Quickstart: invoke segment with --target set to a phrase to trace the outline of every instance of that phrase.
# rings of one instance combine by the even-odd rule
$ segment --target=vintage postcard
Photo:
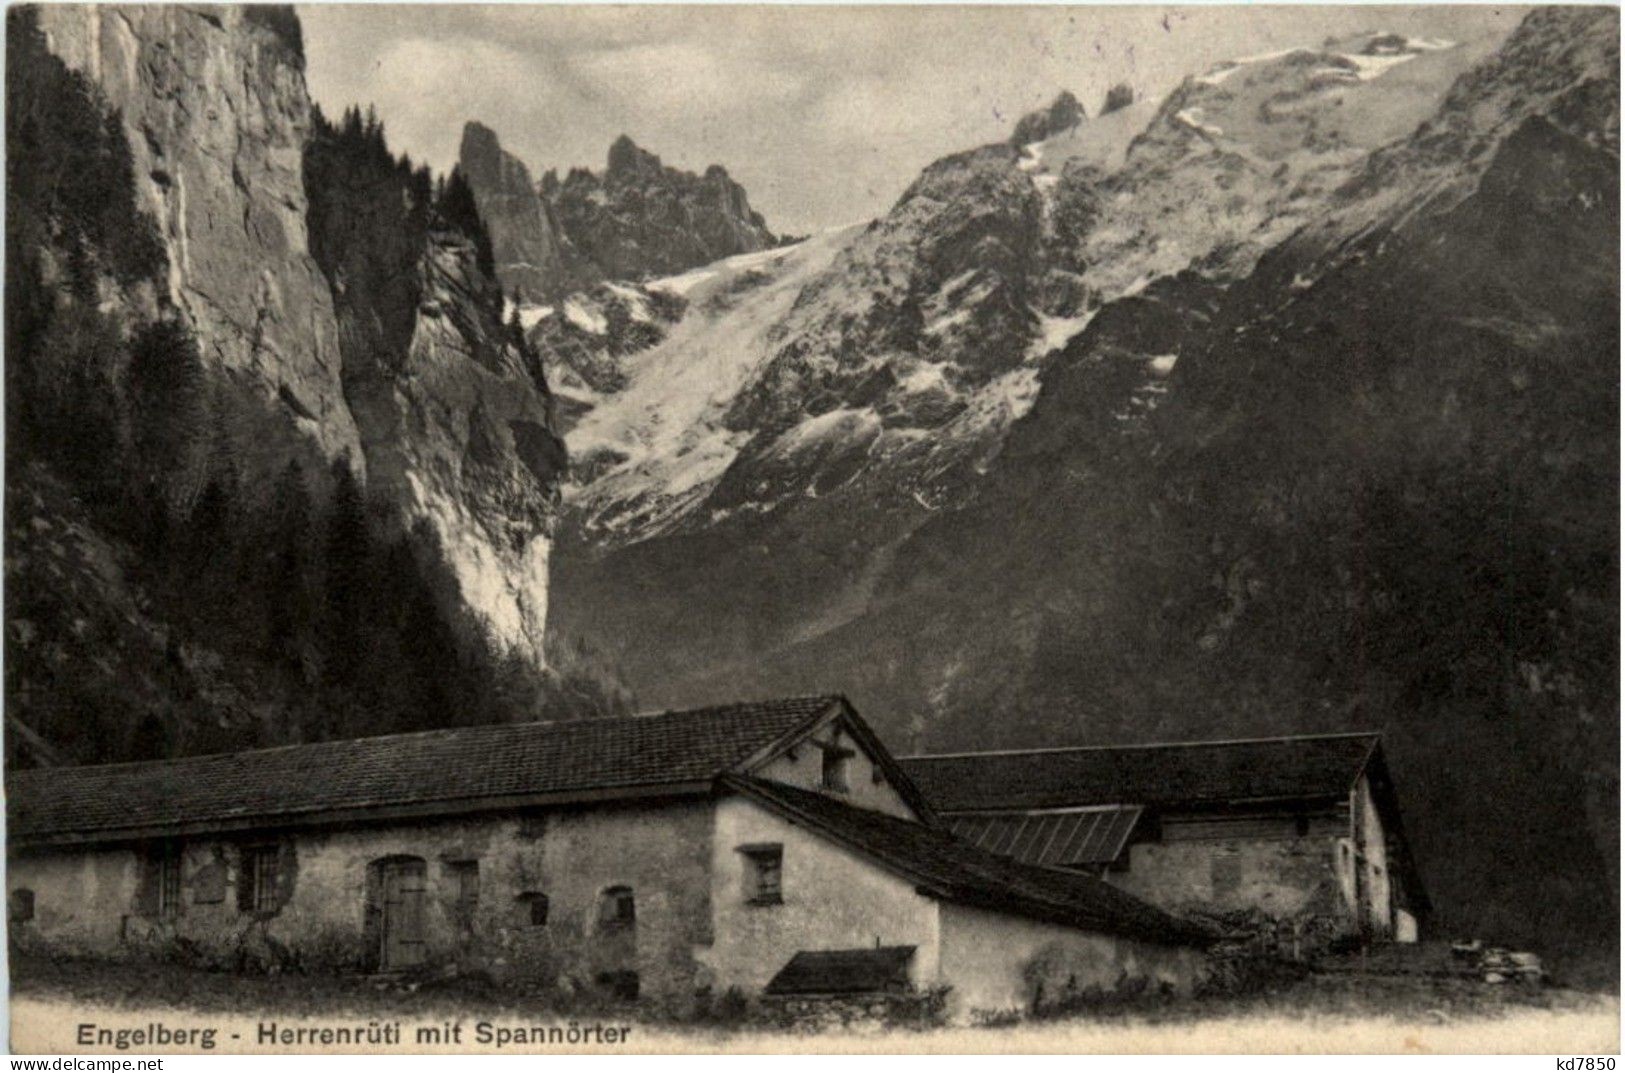
[[[1617,1052],[1619,1048],[1619,12],[1616,7],[21,5],[6,12],[4,663],[5,878],[12,1051],[40,1055],[680,1052]]]

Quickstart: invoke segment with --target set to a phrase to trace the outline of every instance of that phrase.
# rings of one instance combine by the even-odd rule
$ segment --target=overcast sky
[[[445,170],[454,162],[464,121],[483,121],[538,175],[548,167],[602,166],[609,143],[623,131],[671,164],[695,171],[722,162],[778,232],[802,232],[869,218],[883,212],[927,163],[946,153],[1005,138],[1018,116],[1070,88],[1093,115],[1108,86],[1126,80],[1140,96],[1159,96],[1219,60],[1300,45],[1365,29],[1385,29],[1463,40],[1507,33],[1520,15],[1515,8],[1453,7],[789,7],[453,6],[412,5],[303,5],[309,85],[316,100],[332,113],[351,103],[376,105],[393,148]]]

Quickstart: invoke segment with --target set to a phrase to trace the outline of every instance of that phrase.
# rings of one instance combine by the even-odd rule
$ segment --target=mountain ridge
[[[557,580],[561,621],[590,634],[614,621],[631,678],[661,703],[772,688],[826,688],[834,679],[900,748],[963,749],[1327,730],[1384,720],[1446,926],[1579,949],[1613,928],[1608,890],[1617,880],[1615,724],[1617,559],[1617,14],[1600,9],[1540,10],[1499,44],[1466,46],[1380,34],[1252,59],[1022,147],[990,145],[934,163],[888,215],[859,234],[799,296],[725,426],[745,439],[709,494],[655,528],[596,533],[577,508],[616,478],[613,466],[567,492]],[[1032,377],[1031,390],[1001,431],[955,468],[940,417],[910,446],[888,454],[888,403],[929,364],[954,387],[1005,369]],[[1508,876],[1490,851],[1515,824],[1519,854],[1556,846],[1577,872],[1559,883]],[[1510,803],[1468,815],[1475,778],[1492,771]],[[1541,771],[1568,782],[1562,802],[1541,799]],[[1035,360],[1032,333],[1054,323],[1058,343]],[[1366,108],[1364,134],[1326,119]],[[985,324],[997,346],[953,348]],[[1279,117],[1255,132],[1242,122],[1268,105]],[[1482,750],[1467,764],[1455,746],[1470,739]],[[1518,607],[1515,627],[1485,609]]]

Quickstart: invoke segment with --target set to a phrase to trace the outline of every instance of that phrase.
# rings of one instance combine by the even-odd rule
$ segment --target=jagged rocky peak
[[[1018,148],[1047,139],[1077,126],[1087,118],[1082,105],[1070,91],[1062,91],[1049,106],[1026,115],[1018,122],[1010,140],[1011,145]]]
[[[731,256],[768,249],[779,243],[762,216],[751,208],[747,194],[722,166],[714,163],[699,175],[663,164],[660,157],[638,145],[624,133],[611,144],[603,174],[573,167],[562,181],[544,179],[542,189],[567,239],[608,278],[636,280],[675,274]]]
[[[624,179],[642,175],[658,175],[662,169],[662,162],[657,155],[640,147],[627,135],[623,133],[611,145],[607,156],[606,179]]]
[[[528,170],[522,162],[503,151],[496,131],[476,121],[468,121],[464,126],[459,153],[459,162],[468,176],[477,175],[491,186],[531,186]]]
[[[521,300],[539,302],[596,280],[601,275],[591,263],[579,255],[560,228],[524,162],[504,150],[495,131],[475,120],[465,124],[459,154],[459,165],[474,192],[476,204],[490,234],[496,271],[506,293],[519,295]]]
[[[1133,104],[1136,98],[1133,88],[1127,83],[1117,83],[1107,90],[1099,115],[1104,116],[1120,110]]]

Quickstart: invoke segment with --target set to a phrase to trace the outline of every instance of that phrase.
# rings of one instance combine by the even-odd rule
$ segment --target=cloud
[[[1503,35],[1523,13],[1520,9],[1475,7],[1067,6],[535,5],[366,4],[302,6],[312,95],[331,112],[353,103],[375,103],[394,147],[444,170],[454,162],[463,122],[475,118],[491,126],[533,172],[579,164],[601,167],[610,141],[624,132],[671,164],[695,170],[718,161],[739,178],[773,227],[801,232],[884,212],[923,167],[944,154],[1005,138],[1019,116],[1069,88],[1093,111],[1109,85],[1126,80],[1142,95],[1161,97],[1183,77],[1231,56],[1308,43],[1382,23],[1396,30],[1465,41]]]
[[[698,109],[724,113],[759,113],[762,109],[794,101],[805,95],[804,76],[794,68],[765,62],[760,55],[732,44],[713,41],[678,40],[641,43],[612,49],[591,49],[569,59],[569,64],[583,80],[602,88],[604,93],[624,103],[629,113],[648,111],[663,117],[680,116]]]

